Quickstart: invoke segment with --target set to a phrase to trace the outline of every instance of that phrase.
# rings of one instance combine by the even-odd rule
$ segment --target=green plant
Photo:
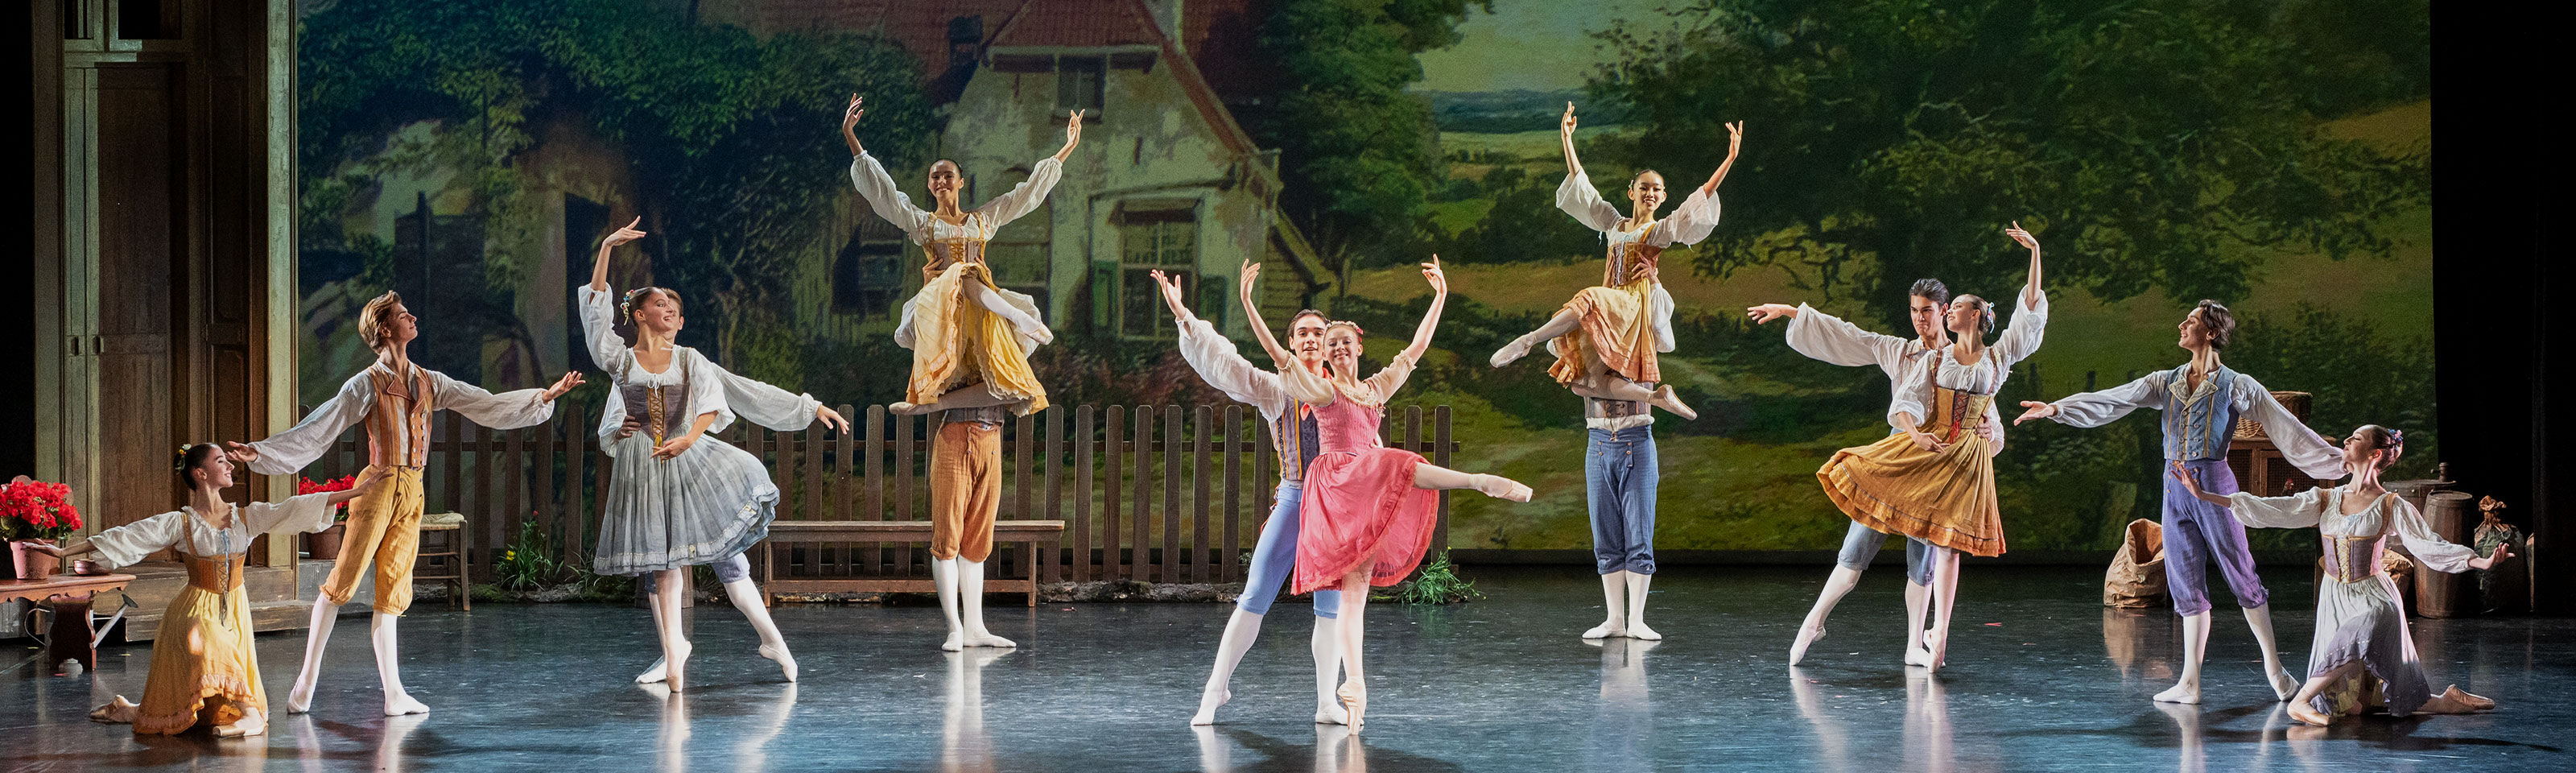
[[[1386,594],[1372,594],[1372,601],[1387,601],[1411,604],[1450,604],[1482,599],[1485,595],[1475,589],[1474,581],[1460,577],[1444,552],[1420,567],[1415,577],[1390,589]]]
[[[495,568],[495,585],[504,590],[525,591],[578,580],[578,575],[587,571],[576,562],[565,562],[554,557],[556,552],[550,538],[540,529],[536,520],[532,519],[523,525],[512,541],[503,547]]]

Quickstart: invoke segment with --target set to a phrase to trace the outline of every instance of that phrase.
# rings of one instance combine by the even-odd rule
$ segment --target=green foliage
[[[1756,264],[1788,267],[1829,291],[1855,292],[1895,320],[1904,284],[1919,276],[1943,276],[1956,291],[1996,293],[2019,282],[2026,258],[1999,231],[2016,218],[2052,248],[2048,280],[2116,301],[2160,286],[2176,297],[2242,298],[2255,251],[2221,249],[2237,243],[2317,251],[2336,258],[2387,249],[2374,221],[2428,200],[2429,153],[2392,157],[2325,133],[2316,110],[2352,107],[2359,97],[2320,104],[2308,98],[2319,79],[2350,78],[2379,62],[2404,71],[2394,59],[2348,58],[2322,69],[2283,27],[2296,21],[2271,3],[2162,0],[2116,4],[1983,0],[1933,5],[1912,1],[1703,0],[1673,13],[1679,32],[1648,35],[1622,25],[1600,35],[1616,57],[1592,83],[1596,97],[1627,108],[1633,130],[1606,139],[1599,158],[1671,170],[1713,168],[1724,152],[1722,120],[1747,120],[1747,141],[1724,193],[1762,206],[1736,208],[1695,267],[1719,276]],[[2382,98],[2423,98],[2430,80],[2394,78],[2402,87],[2372,93]],[[1801,228],[1808,243],[1761,250],[1762,235]],[[2418,4],[2404,21],[2417,31],[2430,26]]]
[[[1263,145],[1280,149],[1287,186],[1280,196],[1336,271],[1357,250],[1407,245],[1425,211],[1429,182],[1437,177],[1437,134],[1428,102],[1404,89],[1423,76],[1414,54],[1456,42],[1455,28],[1471,5],[1491,9],[1489,0],[1285,0],[1261,24],[1258,43],[1281,78],[1273,110],[1246,115],[1247,123]]]
[[[508,253],[537,243],[538,210],[521,196],[520,156],[538,143],[537,128],[570,123],[618,144],[631,162],[657,281],[694,298],[717,298],[716,351],[758,347],[743,369],[748,376],[793,384],[802,359],[755,343],[796,340],[784,315],[746,312],[785,307],[789,263],[822,223],[821,211],[840,191],[841,145],[831,137],[847,94],[869,88],[868,130],[876,151],[906,159],[929,132],[929,112],[912,59],[889,41],[872,36],[780,34],[760,39],[739,28],[698,24],[671,5],[579,0],[493,4],[446,0],[347,0],[310,16],[299,35],[300,130],[307,227],[337,218],[368,179],[392,167],[459,170],[489,231],[485,282],[499,289],[520,286],[535,257]],[[398,138],[378,166],[350,168],[351,160],[374,157],[401,127],[420,121],[439,121],[436,139],[412,149]]]
[[[588,571],[577,562],[566,562],[556,558],[556,547],[534,519],[524,522],[518,534],[503,548],[494,569],[496,584],[504,590],[525,591],[572,581]]]
[[[1460,577],[1445,552],[1420,566],[1413,578],[1389,589],[1387,593],[1373,593],[1370,600],[1412,604],[1432,604],[1436,605],[1460,603],[1484,598],[1484,594],[1476,590],[1474,581]]]

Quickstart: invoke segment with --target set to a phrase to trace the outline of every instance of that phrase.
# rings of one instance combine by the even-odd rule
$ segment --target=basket
[[[2312,399],[2312,393],[2291,391],[2272,391],[2271,395],[2296,419],[2302,423],[2306,422],[2310,414]],[[2263,439],[2267,437],[2262,426],[2248,417],[2240,416],[2236,421],[2232,436],[2237,439]]]

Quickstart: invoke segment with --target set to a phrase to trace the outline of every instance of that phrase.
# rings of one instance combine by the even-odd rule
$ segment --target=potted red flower
[[[83,523],[75,506],[71,503],[69,486],[63,484],[21,479],[0,487],[0,531],[5,531],[19,579],[40,580],[50,577],[59,568],[59,558],[50,554],[28,549],[28,543],[60,544],[60,540],[80,529]]]
[[[347,517],[347,502],[334,505],[335,511],[334,525],[326,529],[305,535],[306,548],[312,560],[335,560],[340,552],[345,534],[345,521]],[[354,486],[355,475],[317,482],[299,477],[297,495],[346,490]]]

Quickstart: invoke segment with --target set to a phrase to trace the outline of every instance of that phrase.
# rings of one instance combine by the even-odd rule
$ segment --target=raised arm
[[[2044,297],[2042,288],[2043,270],[2040,246],[2034,236],[2020,226],[2015,220],[2006,232],[2014,241],[2026,247],[2030,252],[2030,259],[2027,282],[2023,295],[2022,305],[2026,307],[2044,307]]]
[[[592,280],[589,286],[594,291],[605,293],[611,289],[607,279],[612,250],[619,246],[642,238],[647,233],[636,229],[640,222],[640,215],[632,223],[616,230],[602,240],[595,260]]]
[[[1569,101],[1560,122],[1560,142],[1569,177],[1579,176],[1583,174],[1575,145],[1575,136],[1578,123],[1573,103]]]
[[[1272,359],[1275,367],[1282,373],[1298,368],[1291,353],[1279,344],[1260,316],[1259,306],[1254,300],[1253,291],[1261,264],[1245,260],[1239,270],[1238,299],[1245,311],[1245,318],[1256,339]]]
[[[1742,121],[1737,121],[1724,124],[1730,133],[1728,154],[1714,173],[1699,189],[1699,193],[1704,196],[1713,196],[1739,155],[1742,136]]]
[[[855,135],[854,127],[864,115],[863,98],[854,92],[844,114],[841,124],[841,132],[846,145],[854,157],[865,155],[866,152],[861,143]]]
[[[1431,262],[1421,264],[1422,272],[1434,291],[1434,296],[1410,343],[1398,356],[1408,361],[1417,361],[1427,351],[1438,325],[1448,293],[1444,275],[1435,253]]]
[[[1747,308],[1748,317],[1758,324],[1785,317],[1790,320],[1784,341],[1795,351],[1812,359],[1843,366],[1878,366],[1892,379],[1902,374],[1904,356],[1911,340],[1865,330],[1845,320],[1803,304],[1794,307],[1781,304],[1766,304]]]
[[[1071,113],[1067,121],[1065,145],[1051,158],[1060,164],[1068,160],[1070,155],[1079,144],[1082,131],[1082,120],[1086,111],[1077,109]]]

